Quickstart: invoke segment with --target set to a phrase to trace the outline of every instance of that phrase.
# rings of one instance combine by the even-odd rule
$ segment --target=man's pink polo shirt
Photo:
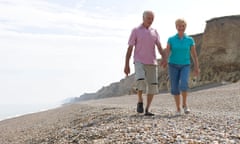
[[[134,53],[134,62],[140,62],[144,64],[152,64],[156,65],[157,63],[156,55],[155,50],[155,46],[158,42],[160,45],[160,39],[158,34],[156,30],[150,27],[148,29],[141,25],[132,30],[128,43],[129,45],[134,46],[135,46]]]

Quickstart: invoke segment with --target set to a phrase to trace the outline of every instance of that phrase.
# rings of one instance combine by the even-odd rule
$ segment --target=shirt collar
[[[151,30],[149,29],[151,29],[151,25],[149,28],[144,27],[143,22],[140,26],[140,28],[145,29]]]
[[[180,39],[179,34],[178,36],[178,32],[175,36],[176,38]],[[186,38],[186,35],[185,32],[182,39]]]

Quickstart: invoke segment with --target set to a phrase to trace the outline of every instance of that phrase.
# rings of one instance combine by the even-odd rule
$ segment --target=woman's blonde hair
[[[176,26],[182,24],[184,24],[186,28],[187,24],[186,21],[183,19],[177,19],[175,22],[175,24]]]

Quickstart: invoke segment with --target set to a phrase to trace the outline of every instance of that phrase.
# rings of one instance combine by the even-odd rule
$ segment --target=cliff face
[[[211,19],[212,20],[207,21],[206,27],[204,33],[193,35],[192,36],[195,40],[197,52],[199,56],[199,63],[201,71],[200,76],[197,81],[193,81],[193,77],[191,73],[189,84],[190,88],[201,86],[211,83],[221,82],[223,81],[236,82],[240,80],[240,15],[236,16],[229,16]],[[123,79],[119,82],[113,83],[106,87],[104,87],[95,93],[89,94],[84,94],[75,100],[83,100],[100,98],[118,96],[135,93],[134,88],[134,75],[131,75],[129,78]],[[160,68],[159,73],[159,87],[161,91],[169,89],[169,83],[168,78],[167,69]]]
[[[75,98],[75,101],[79,101],[91,99],[96,99],[109,97],[113,97],[122,96],[127,94],[131,94],[135,93],[134,86],[134,75],[132,75],[127,78],[120,80],[120,82],[113,83],[106,87],[104,87],[99,90],[95,93],[88,93],[84,94],[77,98]]]
[[[201,74],[200,81],[201,79],[201,84],[224,81],[237,82],[240,78],[240,15],[236,16],[232,16],[217,18],[207,21],[207,23],[202,39],[201,52],[199,58],[200,62]]]

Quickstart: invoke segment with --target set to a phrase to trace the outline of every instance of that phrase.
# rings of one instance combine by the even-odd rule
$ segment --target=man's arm
[[[130,72],[129,62],[132,54],[133,46],[129,46],[127,50],[125,61],[124,73],[125,73],[127,77]]]
[[[166,55],[164,50],[163,49],[161,45],[161,43],[158,43],[156,44],[159,52],[162,58],[161,65],[164,67],[166,67],[167,63]]]

